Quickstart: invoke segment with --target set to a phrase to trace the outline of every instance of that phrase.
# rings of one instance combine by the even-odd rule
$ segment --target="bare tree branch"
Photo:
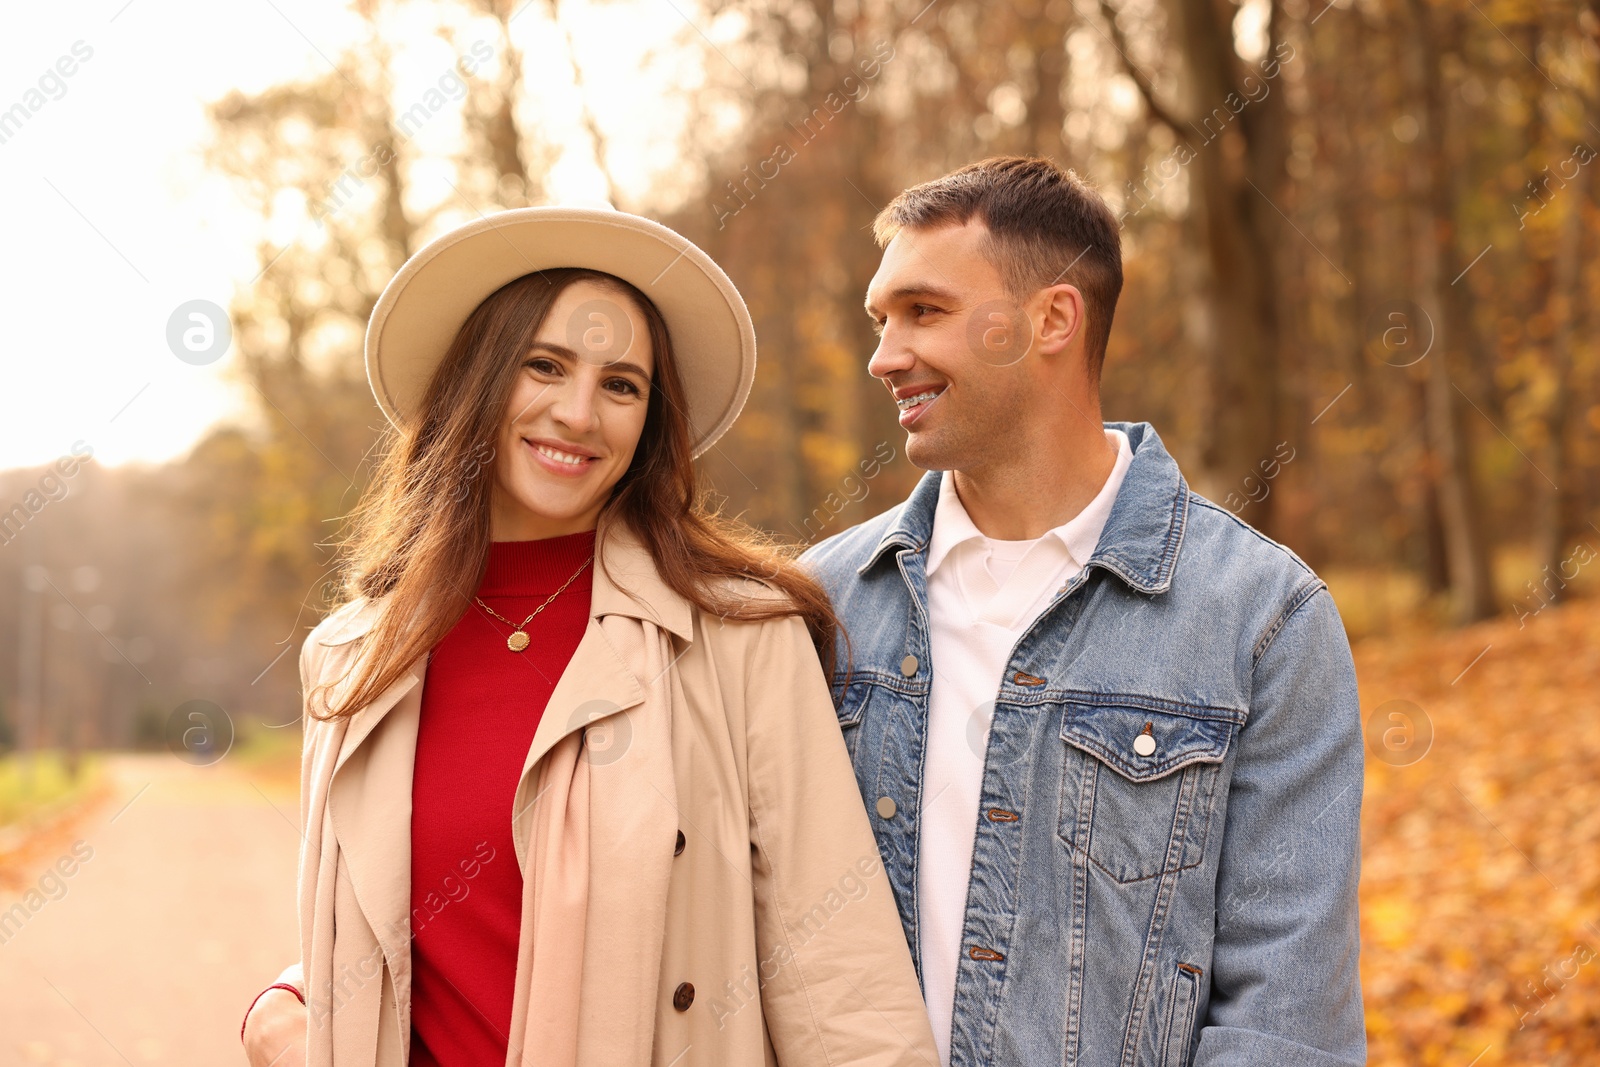
[[[1170,110],[1156,98],[1151,78],[1132,59],[1128,52],[1128,43],[1116,20],[1118,12],[1108,0],[1098,0],[1099,12],[1109,27],[1109,34],[1102,33],[1121,59],[1124,69],[1138,88],[1147,109],[1154,118],[1169,128],[1177,138],[1187,144],[1193,144],[1186,124],[1172,114]],[[1085,19],[1088,24],[1093,25],[1093,19]]]
[[[574,40],[570,30],[559,18],[558,0],[548,0],[550,17],[552,21],[562,32],[573,81],[580,99],[580,118],[591,140],[595,162],[606,183],[607,198],[612,205],[621,207],[618,197],[618,190],[608,162],[608,144],[589,105],[582,72],[577,58]]]

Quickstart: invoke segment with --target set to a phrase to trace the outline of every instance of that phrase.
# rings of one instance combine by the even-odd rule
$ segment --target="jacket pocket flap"
[[[861,723],[872,691],[871,683],[857,682],[848,686],[836,707],[838,721],[841,728],[857,726]]]
[[[1089,703],[1074,702],[1065,704],[1061,734],[1064,741],[1100,760],[1123,777],[1135,782],[1151,782],[1192,763],[1221,763],[1238,725],[1227,709],[1172,707],[1164,710],[1151,704],[1118,703],[1114,697],[1101,702]]]

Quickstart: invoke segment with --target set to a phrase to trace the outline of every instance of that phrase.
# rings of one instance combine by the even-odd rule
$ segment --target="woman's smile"
[[[599,457],[589,450],[576,445],[543,438],[525,438],[521,439],[528,448],[529,453],[542,468],[560,477],[571,478],[580,477],[589,472]]]

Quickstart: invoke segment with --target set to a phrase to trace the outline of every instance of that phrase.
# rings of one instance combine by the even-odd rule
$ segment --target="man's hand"
[[[281,988],[273,988],[265,992],[250,1010],[245,1022],[244,1045],[250,1067],[304,1067],[306,1062],[307,1010],[293,993]]]

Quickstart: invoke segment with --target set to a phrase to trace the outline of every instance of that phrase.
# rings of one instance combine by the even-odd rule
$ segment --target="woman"
[[[300,655],[306,703],[299,896],[302,958],[247,1011],[242,1035],[253,1064],[368,1065],[786,1065],[936,1063],[934,1049],[905,938],[841,739],[816,649],[831,657],[835,622],[821,589],[781,557],[700,508],[691,464],[736,418],[754,377],[754,330],[739,294],[706,254],[667,228],[617,211],[533,208],[485,217],[435,240],[403,266],[375,306],[367,337],[367,376],[397,432],[345,546],[349,601],[312,630]]]

